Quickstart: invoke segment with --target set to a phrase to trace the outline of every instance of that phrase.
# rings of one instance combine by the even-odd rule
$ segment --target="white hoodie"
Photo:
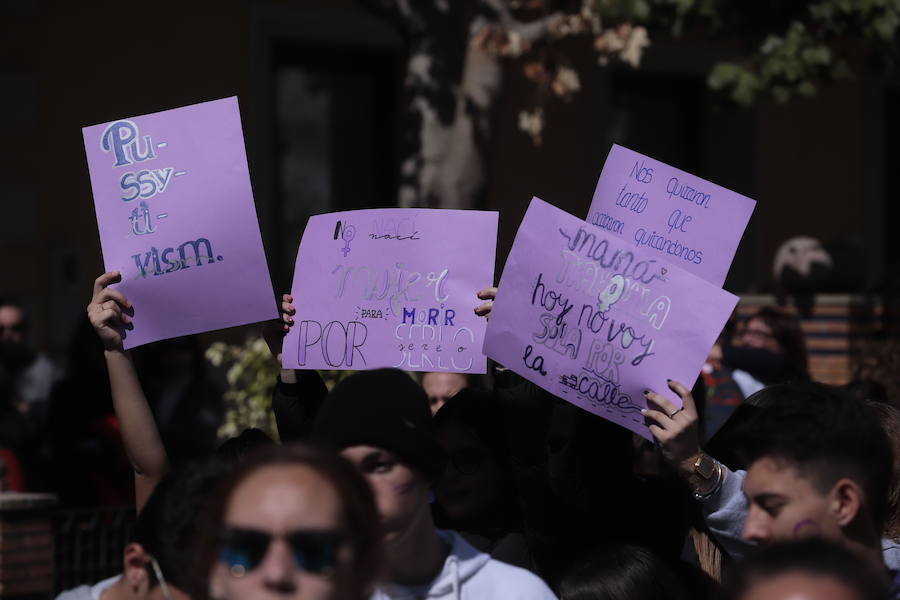
[[[507,600],[556,600],[556,596],[541,579],[529,571],[500,562],[477,550],[462,538],[458,533],[451,531],[438,531],[438,535],[452,547],[441,571],[428,586],[414,587],[383,584],[372,594],[370,600],[423,600],[427,599],[478,600],[502,599]]]

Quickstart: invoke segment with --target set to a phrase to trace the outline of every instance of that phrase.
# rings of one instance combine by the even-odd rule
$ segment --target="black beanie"
[[[435,439],[432,418],[427,397],[423,389],[408,375],[398,369],[380,369],[357,373],[338,383],[323,402],[313,425],[313,438],[340,449],[355,445],[366,445],[385,449],[395,454],[399,459],[424,472],[431,482],[442,472],[444,461],[443,453]]]

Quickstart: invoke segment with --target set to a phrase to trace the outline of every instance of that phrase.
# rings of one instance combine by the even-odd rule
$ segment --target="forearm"
[[[312,424],[318,409],[328,392],[327,388],[316,370],[304,371],[282,370],[278,381],[273,391],[272,405],[276,420],[279,436],[283,442],[300,441],[308,437],[312,428]]]
[[[107,350],[105,354],[114,408],[120,425],[124,447],[137,477],[142,477],[156,481],[166,473],[169,467],[167,454],[148,403],[140,384],[134,365],[129,354],[123,350]]]

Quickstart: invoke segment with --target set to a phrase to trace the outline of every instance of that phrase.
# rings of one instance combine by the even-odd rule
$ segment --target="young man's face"
[[[838,541],[842,538],[842,530],[832,513],[829,500],[830,494],[821,492],[811,479],[804,477],[791,465],[783,461],[765,457],[754,462],[748,470],[743,483],[743,490],[749,504],[749,508],[742,536],[749,541],[765,545],[769,543],[816,537]]]
[[[425,477],[402,462],[390,452],[381,448],[361,445],[347,447],[340,451],[341,455],[352,463],[367,480],[373,492],[383,531],[385,541],[388,546],[399,540],[418,523],[430,513],[428,498],[428,485]]]

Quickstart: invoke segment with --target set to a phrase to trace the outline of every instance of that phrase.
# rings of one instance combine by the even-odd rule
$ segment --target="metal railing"
[[[55,552],[55,593],[84,584],[90,585],[123,571],[123,555],[125,547],[130,539],[135,520],[134,506],[122,506],[64,510],[58,510],[53,513]]]

